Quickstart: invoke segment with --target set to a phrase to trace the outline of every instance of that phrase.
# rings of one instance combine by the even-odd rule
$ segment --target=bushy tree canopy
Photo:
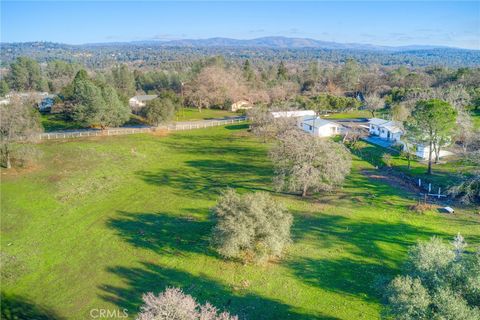
[[[430,149],[428,167],[428,173],[432,173],[432,156],[434,151],[439,156],[442,147],[446,145],[451,140],[452,130],[454,130],[457,112],[448,102],[436,99],[431,99],[429,100],[420,100],[416,105],[411,115],[407,121],[406,128],[409,133],[417,142],[426,144]]]
[[[151,125],[158,126],[160,123],[165,122],[172,120],[175,114],[175,104],[171,99],[159,97],[147,102],[147,105],[143,109],[141,113],[147,120]]]
[[[84,70],[80,70],[75,77],[71,85],[66,91],[65,103],[72,104],[68,114],[76,121],[86,126],[99,126],[103,128],[110,126],[118,126],[123,124],[129,119],[130,111],[129,107],[119,99],[117,92],[113,87],[105,83],[96,83],[90,79]]]
[[[1,80],[0,81],[0,97],[2,97],[8,94],[10,90],[10,88],[7,82],[3,79]]]
[[[220,255],[226,258],[233,258],[245,261],[254,261],[259,262],[272,257],[281,257],[286,245],[291,242],[290,235],[290,230],[292,222],[292,216],[281,204],[276,201],[268,194],[263,192],[259,192],[240,195],[232,189],[228,189],[223,194],[218,201],[214,209],[217,220],[216,225],[213,230],[213,234],[212,243]]]
[[[18,57],[15,62],[10,65],[10,72],[9,77],[10,87],[15,90],[20,91],[42,91],[47,90],[47,83],[45,79],[42,75],[40,65],[34,60],[30,58],[26,57]]]
[[[112,70],[112,75],[113,85],[118,92],[122,95],[129,98],[133,96],[136,90],[135,83],[134,75],[128,68],[125,64],[121,64],[123,65],[115,66]]]
[[[356,110],[360,106],[360,102],[354,98],[337,96],[329,94],[320,94],[322,95],[315,96],[311,98],[311,103],[309,107],[314,109],[319,112],[342,112],[352,110]]]
[[[457,235],[451,244],[446,244],[438,238],[433,238],[427,242],[421,242],[410,250],[408,261],[404,269],[404,275],[398,276],[390,283],[387,293],[389,309],[395,319],[404,320],[437,319],[448,319],[471,320],[480,319],[480,251],[469,253],[465,252],[466,243],[461,235]]]

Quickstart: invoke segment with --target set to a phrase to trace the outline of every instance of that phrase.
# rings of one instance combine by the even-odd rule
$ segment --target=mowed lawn
[[[375,170],[371,164],[355,158],[354,168],[343,189],[328,195],[320,195],[304,200],[294,196],[276,194],[278,201],[285,203],[294,215],[293,235],[294,241],[283,260],[260,266],[246,265],[220,259],[208,245],[212,224],[210,211],[222,189],[229,187],[245,192],[261,190],[271,192],[272,168],[267,156],[267,147],[250,136],[243,124],[177,133],[169,136],[135,135],[84,140],[54,141],[38,145],[44,155],[36,167],[22,171],[2,171],[1,210],[2,314],[23,312],[23,319],[89,319],[91,309],[128,310],[129,318],[134,318],[141,304],[142,293],[150,291],[157,293],[169,286],[175,286],[196,297],[249,319],[379,319],[382,308],[379,292],[374,284],[397,273],[406,255],[407,249],[419,239],[427,239],[436,235],[448,240],[460,231],[471,245],[480,244],[480,218],[470,210],[461,210],[450,216],[436,212],[418,215],[407,208],[415,202],[407,192],[371,175],[368,179],[364,170]]]

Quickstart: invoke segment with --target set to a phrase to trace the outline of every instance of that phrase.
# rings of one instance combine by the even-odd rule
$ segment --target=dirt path
[[[411,183],[401,178],[391,174],[388,171],[379,169],[375,170],[369,170],[365,169],[360,172],[369,178],[374,180],[378,180],[387,184],[394,188],[400,189],[406,192],[410,193],[415,196],[418,196],[422,191],[417,187]]]

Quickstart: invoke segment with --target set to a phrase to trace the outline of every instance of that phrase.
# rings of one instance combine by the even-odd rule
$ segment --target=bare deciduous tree
[[[375,117],[375,112],[384,108],[385,104],[384,100],[381,98],[376,94],[370,94],[365,97],[366,108],[372,113],[372,117]]]
[[[41,127],[38,114],[28,102],[23,102],[19,100],[13,100],[9,105],[0,106],[0,128],[2,165],[10,169],[12,165],[12,158],[22,164],[34,155],[34,150],[27,144],[38,139],[41,131]]]
[[[298,130],[289,130],[280,135],[278,144],[270,151],[270,156],[275,167],[276,176],[274,180],[274,183],[277,190],[286,190],[292,192],[300,192],[302,196],[306,196],[309,192],[320,191],[329,191],[339,186],[343,182],[346,175],[350,172],[351,164],[351,156],[349,152],[342,144],[334,142],[328,139],[318,138],[307,134]]]
[[[357,142],[364,137],[368,136],[368,132],[362,128],[357,127],[353,127],[349,129],[348,129],[343,139],[343,142],[348,144],[350,148],[355,148]]]
[[[476,131],[470,115],[465,111],[463,110],[458,112],[457,119],[456,138],[458,142],[462,145],[463,153],[467,153],[470,145],[476,140],[479,133]]]
[[[280,111],[284,111],[284,107],[275,107],[270,109],[270,110],[264,107],[255,107],[247,111],[247,115],[250,122],[250,128],[252,133],[259,137],[265,142],[270,139],[276,137],[285,131],[295,127],[297,121],[293,118],[284,117],[274,118],[271,112]]]
[[[247,89],[242,80],[240,72],[237,69],[229,70],[219,66],[210,66],[202,69],[202,70],[190,84],[186,86],[185,94],[187,102],[200,110],[203,108],[208,108],[213,106],[221,108],[225,107],[226,103],[231,103],[246,97],[247,93]]]
[[[197,303],[195,299],[178,288],[168,288],[163,292],[162,292],[157,296],[150,292],[142,296],[144,304],[141,308],[141,312],[137,316],[136,320],[238,320],[238,316],[230,315],[227,311],[221,312],[215,307],[208,302],[204,305]]]
[[[403,122],[407,120],[410,115],[411,110],[409,107],[408,103],[401,103],[399,104],[395,104],[391,109],[391,111],[392,119],[396,121]]]

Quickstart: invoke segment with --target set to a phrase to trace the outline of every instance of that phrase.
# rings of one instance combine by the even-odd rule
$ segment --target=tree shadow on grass
[[[190,134],[182,134],[174,135],[168,140],[162,140],[159,143],[170,148],[176,152],[198,155],[229,155],[234,156],[238,159],[252,160],[256,158],[260,158],[265,157],[266,151],[266,145],[260,145],[254,141],[251,141],[247,138],[240,136],[236,136],[232,134],[225,135],[213,134],[208,135],[202,134]]]
[[[355,208],[355,206],[374,206],[376,211],[385,210],[391,210],[393,206],[395,210],[402,209],[407,210],[414,202],[415,194],[402,188],[393,186],[382,179],[375,179],[366,176],[360,172],[354,170],[346,179],[342,188],[330,193],[321,193],[316,196],[319,203],[331,204],[337,206],[343,205],[347,208]]]
[[[209,236],[214,223],[207,220],[201,220],[193,215],[185,216],[173,215],[166,213],[132,213],[120,211],[120,216],[110,219],[107,223],[108,226],[116,230],[119,237],[138,248],[150,249],[156,253],[179,256],[189,252],[199,253],[207,255],[216,255],[209,247]]]
[[[229,125],[225,126],[225,129],[230,130],[241,130],[250,128],[248,123],[243,123],[241,124]]]
[[[183,271],[150,263],[142,262],[139,268],[127,268],[119,266],[110,268],[108,271],[124,279],[124,285],[118,286],[104,285],[100,287],[102,291],[101,298],[118,306],[127,309],[130,315],[137,313],[142,303],[141,298],[142,294],[148,292],[158,293],[170,286],[179,287],[202,303],[208,301],[220,309],[225,309],[233,314],[237,314],[242,319],[297,319],[301,320],[312,319],[318,319],[333,320],[338,318],[320,314],[312,314],[305,310],[295,310],[289,305],[253,294],[244,289],[237,289],[221,284],[203,274],[196,276]]]
[[[404,223],[393,223],[389,221],[361,221],[349,219],[345,217],[320,214],[314,214],[296,213],[293,234],[297,242],[304,241],[311,241],[316,245],[322,245],[325,251],[336,250],[339,258],[323,259],[301,256],[291,257],[286,263],[296,276],[307,284],[342,294],[352,295],[367,301],[376,301],[380,298],[375,283],[382,277],[390,277],[394,275],[402,264],[408,248],[420,239],[427,239],[434,236],[449,238],[450,236],[425,227],[419,227]]]
[[[240,163],[223,160],[217,160],[205,159],[185,161],[186,167],[178,169],[168,169],[158,172],[151,172],[141,171],[136,173],[147,183],[158,185],[165,185],[176,190],[178,194],[191,197],[199,197],[205,199],[211,199],[216,198],[221,191],[229,187],[237,189],[254,190],[268,190],[264,188],[271,183],[272,170],[269,166],[249,163]]]
[[[63,319],[54,312],[44,307],[38,305],[25,298],[15,295],[7,295],[2,292],[0,297],[1,303],[1,319],[4,320],[58,320]]]

